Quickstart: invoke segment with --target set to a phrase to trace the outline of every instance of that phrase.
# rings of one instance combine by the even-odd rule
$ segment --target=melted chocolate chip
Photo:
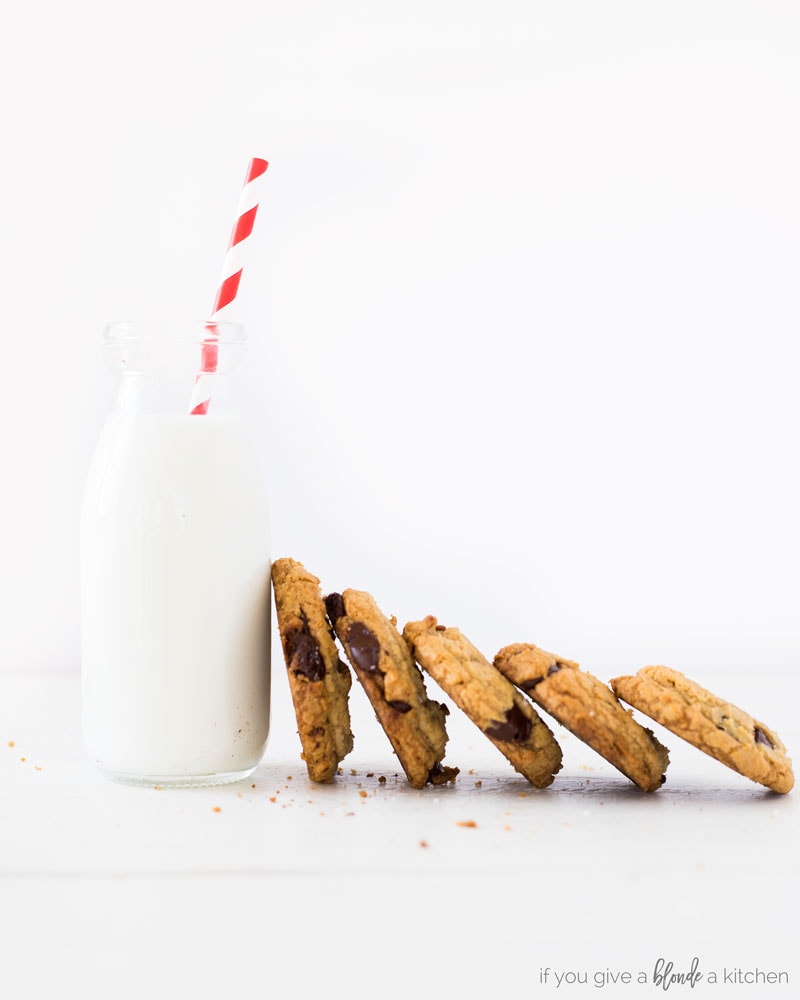
[[[546,679],[546,677],[558,672],[561,668],[562,664],[557,662],[549,667],[545,675],[524,681],[520,686],[526,692],[532,691],[536,686]]]
[[[492,723],[485,731],[487,735],[494,739],[502,741],[524,742],[530,734],[532,727],[532,722],[515,703],[506,713],[504,721]]]
[[[524,681],[521,685],[522,690],[527,692],[532,690],[540,683],[546,678],[542,677],[538,677],[533,679]]]
[[[335,592],[325,596],[325,604],[328,617],[333,625],[335,626],[337,620],[345,614],[345,609],[343,599],[341,594]]]
[[[755,742],[765,745],[771,749],[775,749],[775,745],[766,732],[757,725],[754,729],[754,736]]]
[[[444,703],[438,703],[441,709],[444,716],[449,716],[450,712],[449,707]]]
[[[388,701],[387,704],[397,711],[401,713],[406,713],[411,710],[411,706],[406,702],[399,700],[392,701]]]
[[[367,626],[360,622],[352,622],[347,629],[346,641],[348,646],[350,656],[355,665],[366,672],[377,672],[380,653],[380,646],[377,638]]]
[[[288,637],[287,644],[291,669],[295,674],[305,676],[311,681],[323,680],[325,673],[325,665],[317,642],[310,634],[299,631]]]

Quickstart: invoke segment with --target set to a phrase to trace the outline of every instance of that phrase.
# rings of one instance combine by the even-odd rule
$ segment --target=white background
[[[80,490],[112,384],[100,362],[99,337],[109,319],[162,315],[204,318],[211,305],[244,171],[254,154],[271,160],[235,315],[249,329],[254,421],[271,479],[274,552],[302,559],[330,589],[365,588],[401,620],[433,613],[491,651],[510,641],[536,641],[609,675],[653,661],[700,673],[753,665],[793,670],[798,656],[796,332],[798,328],[800,16],[794,3],[387,3],[141,2],[134,6],[46,1],[13,9],[0,40],[2,123],[0,277],[4,290],[3,455],[0,666],[78,669],[77,530]]]
[[[204,319],[212,301],[245,167],[253,155],[271,160],[235,313],[251,335],[246,402],[271,484],[274,553],[302,559],[328,589],[364,588],[401,621],[431,613],[460,628],[490,656],[504,643],[530,640],[578,661],[603,679],[659,661],[677,668],[762,712],[787,741],[798,736],[791,699],[798,663],[797,278],[800,261],[800,13],[793,2],[312,2],[145,0],[129,5],[43,1],[5,7],[0,42],[0,286],[3,290],[0,530],[0,676],[8,674],[1,740],[16,739],[15,757],[3,758],[15,793],[0,808],[4,836],[5,912],[31,921],[8,934],[23,982],[47,946],[78,977],[87,954],[102,955],[103,975],[128,969],[131,948],[171,957],[169,942],[213,956],[214,985],[247,981],[237,944],[255,948],[266,911],[272,938],[303,969],[303,894],[319,873],[295,845],[331,834],[285,811],[277,842],[287,855],[270,854],[270,817],[236,821],[234,790],[209,840],[210,797],[134,799],[86,771],[77,737],[78,519],[82,481],[112,391],[98,344],[106,321],[158,315]],[[790,797],[776,804],[693,752],[675,754],[672,798],[629,801],[610,777],[606,814],[582,798],[575,756],[545,808],[515,815],[527,838],[517,855],[502,831],[517,785],[481,806],[464,785],[448,806],[490,828],[473,854],[429,796],[408,810],[402,796],[353,843],[345,818],[332,834],[347,859],[334,862],[321,924],[337,931],[339,893],[348,894],[350,941],[370,943],[357,960],[326,938],[327,957],[378,973],[386,944],[376,917],[404,885],[391,931],[406,934],[402,917],[442,854],[419,866],[416,838],[437,829],[454,874],[437,885],[430,934],[445,929],[450,982],[472,997],[467,950],[488,989],[493,951],[477,956],[475,941],[501,948],[511,926],[516,974],[554,961],[635,967],[651,957],[651,936],[683,967],[710,927],[715,960],[778,968],[791,961],[788,930],[772,923],[786,886],[796,882]],[[276,659],[276,733],[257,792],[297,767],[285,682]],[[385,894],[356,910],[352,879],[362,857],[344,850],[387,844]],[[537,949],[524,935],[544,891],[552,918]],[[393,849],[388,824],[412,827],[407,847]],[[240,895],[203,878],[223,865]],[[495,886],[518,912],[490,911]],[[227,924],[195,922],[203,902]],[[270,899],[290,908],[292,924],[269,912]],[[485,758],[461,743],[462,769]],[[568,938],[577,892],[580,935]],[[44,770],[20,771],[16,752]],[[274,870],[300,873],[281,887]],[[567,894],[561,874],[580,871]]]

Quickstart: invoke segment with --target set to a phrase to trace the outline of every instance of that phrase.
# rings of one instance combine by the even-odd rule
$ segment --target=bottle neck
[[[236,406],[236,374],[241,364],[245,339],[240,324],[155,320],[150,321],[109,324],[104,335],[104,349],[106,358],[119,380],[116,408],[117,414],[134,415],[138,414],[189,415],[197,411],[198,398],[208,402],[207,413],[230,413]]]
[[[174,374],[130,372],[119,376],[115,405],[117,416],[158,415],[190,415],[193,407],[193,390],[196,376],[189,374]],[[210,390],[210,398],[207,413],[211,415],[230,415],[236,412],[237,406],[236,384],[238,380],[234,373],[216,373],[210,377],[206,376]]]

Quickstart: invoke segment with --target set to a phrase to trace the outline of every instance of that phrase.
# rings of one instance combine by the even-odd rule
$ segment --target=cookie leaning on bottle
[[[552,733],[527,700],[497,671],[471,642],[456,628],[439,625],[435,617],[429,615],[424,620],[406,623],[403,634],[417,661],[510,762],[514,768],[536,787],[543,788],[551,784],[562,765],[561,749]]]
[[[656,738],[652,732],[637,723],[630,712],[623,707],[608,686],[573,662],[557,656],[531,644],[517,643],[502,648],[494,658],[494,667],[575,735],[590,746],[644,791],[654,791],[663,784],[669,761],[668,751]]]
[[[349,670],[339,657],[335,641],[330,631],[318,578],[308,571],[301,563],[289,558],[282,558],[272,564],[272,577],[278,623],[303,754],[310,780],[329,783],[336,774],[339,763],[353,748],[348,702],[348,694],[352,682]]]
[[[368,592],[349,589],[341,593],[331,593],[325,600],[329,619],[377,716],[413,788],[422,788],[428,783],[439,785],[455,780],[459,769],[442,765],[447,737],[445,722],[447,707],[428,698],[422,676],[395,624],[395,620],[386,617]]]

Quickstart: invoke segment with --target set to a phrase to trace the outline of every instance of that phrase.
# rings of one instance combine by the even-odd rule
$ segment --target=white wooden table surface
[[[0,998],[267,997],[429,997],[658,995],[652,974],[659,957],[686,972],[695,956],[703,976],[691,994],[795,997],[800,979],[795,926],[784,914],[795,912],[798,884],[798,816],[796,797],[771,794],[654,727],[672,752],[668,780],[659,792],[646,796],[556,723],[565,766],[549,790],[530,787],[464,717],[452,712],[447,761],[462,768],[456,786],[412,791],[397,772],[396,761],[357,685],[351,697],[356,747],[335,785],[311,786],[302,765],[282,662],[274,670],[272,733],[266,756],[251,780],[220,788],[176,790],[139,789],[110,784],[86,760],[80,743],[80,679],[73,673],[0,672]],[[796,679],[777,676],[754,688],[752,678],[697,678],[773,726],[791,749],[800,746]],[[786,972],[791,984],[725,986],[721,976],[735,969]],[[568,972],[588,978],[586,984],[554,980]]]

